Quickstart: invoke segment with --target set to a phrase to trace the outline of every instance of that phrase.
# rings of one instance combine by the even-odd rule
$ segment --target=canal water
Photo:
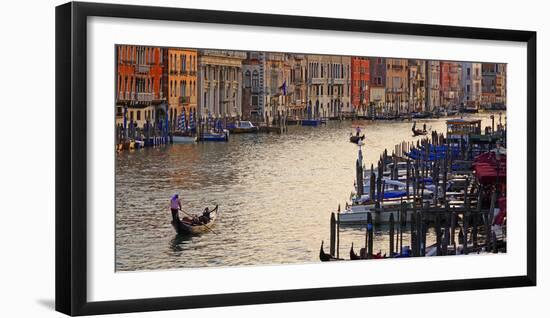
[[[175,145],[123,152],[116,155],[116,271],[149,270],[214,266],[235,266],[318,262],[320,243],[325,240],[325,251],[328,251],[330,213],[347,202],[353,189],[355,161],[357,157],[358,146],[349,142],[352,122],[348,121],[330,121],[326,126],[312,127],[290,126],[286,134],[252,134],[232,135],[228,143],[206,143]],[[394,145],[405,140],[414,141],[420,137],[412,137],[410,122],[381,122],[353,121],[362,124],[366,139],[363,149],[365,164],[375,163],[386,147],[390,153]],[[170,223],[171,215],[168,207],[170,198],[175,192],[181,195],[184,210],[199,213],[207,206],[212,207],[218,204],[221,214],[213,228],[215,232],[189,237],[177,236]],[[341,227],[340,257],[349,258],[349,250],[353,241],[356,253],[365,243],[365,227]],[[374,251],[386,252],[388,248],[387,228],[375,229]],[[444,132],[447,118],[417,120],[417,129],[425,123],[428,129]],[[481,118],[484,127],[491,124],[490,113],[468,115],[464,118]],[[404,235],[404,245],[408,245],[408,236]],[[496,114],[495,125],[499,122]],[[433,238],[430,232],[427,239]]]

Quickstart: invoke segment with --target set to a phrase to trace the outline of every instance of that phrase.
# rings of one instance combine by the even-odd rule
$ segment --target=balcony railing
[[[150,67],[149,65],[141,64],[137,66],[137,72],[140,73],[148,73],[150,71]]]
[[[259,94],[261,91],[261,87],[259,86],[252,86],[251,88],[251,92],[254,94]]]
[[[332,78],[331,80],[331,84],[336,85],[341,85],[345,84],[346,80],[347,79],[341,78]]]
[[[310,78],[309,80],[309,84],[315,85],[316,84],[322,84],[326,81],[322,78]]]
[[[143,102],[151,102],[153,99],[153,94],[151,93],[138,92],[137,95],[137,100]]]
[[[191,99],[190,96],[180,96],[178,100],[179,104],[183,105],[184,104],[189,104]]]

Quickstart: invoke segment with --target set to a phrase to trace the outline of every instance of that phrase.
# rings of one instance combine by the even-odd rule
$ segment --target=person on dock
[[[183,209],[182,208],[181,199],[180,201],[179,196],[178,194],[174,194],[174,196],[172,196],[170,203],[170,205],[173,221],[177,222],[181,221],[179,219],[179,210]]]
[[[426,128],[426,123],[424,123],[423,126],[423,131],[426,132],[427,131]]]

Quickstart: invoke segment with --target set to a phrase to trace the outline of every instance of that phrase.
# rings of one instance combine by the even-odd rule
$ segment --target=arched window
[[[259,74],[257,70],[254,70],[252,74],[252,87],[259,87]]]
[[[245,73],[245,88],[249,88],[251,85],[251,74],[249,70],[248,69]]]

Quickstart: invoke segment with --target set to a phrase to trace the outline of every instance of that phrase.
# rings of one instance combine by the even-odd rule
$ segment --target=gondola
[[[220,213],[217,204],[215,208],[210,210],[210,220],[206,223],[197,222],[197,219],[194,220],[187,217],[185,217],[178,222],[174,220],[172,224],[177,233],[181,235],[187,235],[198,234],[210,231],[214,231],[211,229]]]
[[[419,130],[414,130],[413,128],[413,137],[414,137],[422,135],[427,135],[428,133],[427,131],[418,129]]]
[[[353,243],[352,243],[350,251],[350,260],[359,260],[362,258],[354,252]]]
[[[333,257],[332,255],[328,254],[325,253],[323,247],[324,242],[323,240],[320,249],[319,257],[322,262],[333,261],[338,261],[343,259]]]
[[[351,135],[353,136],[350,136],[350,142],[353,143],[358,144],[360,140],[361,141],[364,140],[365,136],[366,135],[359,136],[355,135]]]

